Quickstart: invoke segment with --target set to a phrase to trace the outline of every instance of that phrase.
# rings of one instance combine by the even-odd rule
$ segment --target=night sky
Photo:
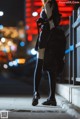
[[[0,24],[3,24],[5,26],[16,26],[18,22],[19,21],[23,20],[24,22],[24,7],[25,3],[23,2],[26,0],[0,0],[0,11],[4,11],[4,16],[0,17]]]

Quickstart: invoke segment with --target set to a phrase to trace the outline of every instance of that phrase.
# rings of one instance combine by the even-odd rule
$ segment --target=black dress
[[[49,36],[45,50],[44,56],[44,60],[43,69],[49,71],[51,70],[54,71],[56,70],[58,73],[61,73],[64,67],[64,60],[63,59],[65,55],[66,42],[66,38],[63,30],[59,27],[54,27],[56,28],[53,28],[50,32]]]
[[[58,73],[62,72],[64,65],[63,56],[64,58],[65,53],[66,39],[64,33],[64,32],[59,26],[60,19],[60,15],[58,11],[58,9],[56,9],[57,7],[55,9],[52,17],[55,27],[50,30],[50,27],[49,22],[46,22],[46,24],[42,25],[41,26],[42,31],[41,31],[37,40],[36,47],[34,48],[38,50],[38,48],[43,49],[41,48],[45,48],[44,58],[43,65],[43,70],[51,71],[49,70],[55,71],[55,69]],[[42,12],[42,17],[45,21],[47,18],[47,17],[44,10]]]

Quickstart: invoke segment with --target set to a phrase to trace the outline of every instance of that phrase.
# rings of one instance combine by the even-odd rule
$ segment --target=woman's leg
[[[38,57],[35,70],[34,75],[34,95],[32,105],[34,106],[38,104],[38,100],[40,97],[38,91],[41,79],[42,71],[43,61],[44,57],[44,53],[45,49],[39,49],[38,53]]]
[[[34,75],[34,92],[38,92],[40,82],[42,73],[42,68],[43,60],[38,58],[37,61],[35,70]]]
[[[49,82],[50,91],[49,98],[47,99],[48,100],[42,103],[44,105],[51,105],[56,106],[55,92],[56,88],[56,79],[57,75],[56,71],[50,71],[48,72]]]
[[[56,85],[56,71],[49,71],[49,82],[50,92],[49,99],[55,99],[55,95]]]
[[[45,49],[39,49],[38,52],[38,57],[35,70],[34,75],[34,92],[38,92],[40,82],[42,73],[42,69],[43,63],[44,53]]]

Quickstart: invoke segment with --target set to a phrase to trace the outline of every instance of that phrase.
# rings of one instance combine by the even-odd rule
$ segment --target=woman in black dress
[[[42,0],[44,6],[41,12],[40,17],[37,21],[38,24],[41,29],[39,36],[37,40],[36,46],[35,48],[38,52],[38,57],[34,74],[34,92],[33,96],[32,105],[35,106],[38,104],[38,100],[40,97],[39,92],[38,90],[41,78],[42,68],[44,69],[42,70],[48,71],[48,75],[50,80],[50,93],[49,97],[46,101],[41,104],[46,105],[52,105],[56,106],[55,92],[56,84],[56,77],[58,73],[62,71],[63,61],[64,54],[65,48],[65,37],[63,32],[59,27],[60,19],[61,15],[59,13],[57,4],[55,0]]]

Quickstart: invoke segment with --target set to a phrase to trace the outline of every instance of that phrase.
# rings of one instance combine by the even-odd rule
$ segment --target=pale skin
[[[38,58],[40,59],[44,59],[44,56],[45,48],[41,48],[43,49],[39,49],[38,52]],[[42,0],[42,2],[44,5],[46,14],[47,14],[51,14],[47,12],[49,11],[46,10],[46,4],[48,1],[52,1],[50,0]],[[54,24],[52,26],[51,22],[52,21],[49,22],[51,27],[49,28],[52,28]],[[50,17],[49,15],[47,16]],[[48,7],[48,6],[47,5],[47,7]],[[51,9],[52,9],[52,8],[51,7]]]

